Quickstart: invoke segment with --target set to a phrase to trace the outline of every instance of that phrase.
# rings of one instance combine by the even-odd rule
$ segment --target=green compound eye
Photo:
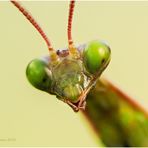
[[[98,73],[100,71],[102,72],[106,67],[108,64],[110,60],[110,57],[111,53],[110,48],[104,43],[96,40],[91,42],[86,46],[86,47],[83,54],[83,61],[86,69],[89,73],[94,74]]]
[[[28,65],[26,71],[26,75],[29,81],[32,85],[38,89],[49,92],[49,90],[51,86],[52,80],[50,74],[50,70],[48,68],[48,64],[46,63],[47,62],[41,59],[35,59],[31,61]]]

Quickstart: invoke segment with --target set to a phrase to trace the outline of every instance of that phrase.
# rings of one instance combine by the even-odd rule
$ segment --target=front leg
[[[86,97],[91,88],[91,86],[87,86],[89,87],[87,88],[83,91],[79,97],[79,101],[80,100],[78,104],[78,108],[81,109],[85,110],[86,104]]]

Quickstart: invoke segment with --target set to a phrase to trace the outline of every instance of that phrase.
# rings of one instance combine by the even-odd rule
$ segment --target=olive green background
[[[84,119],[80,113],[76,114],[67,105],[48,94],[40,91],[32,87],[28,82],[25,75],[25,69],[28,63],[34,58],[46,55],[48,54],[46,45],[38,33],[12,4],[8,2],[0,2],[0,146],[97,146],[95,134],[89,127],[88,131],[89,124],[83,122]],[[148,55],[148,2],[86,2],[77,2],[76,4],[73,23],[73,37],[76,45],[96,39],[106,40],[112,49],[112,59],[109,66],[103,75],[120,87],[148,110]],[[44,29],[51,40],[56,49],[67,46],[67,35],[66,31],[68,12],[68,2],[53,2],[49,1],[43,2],[22,2],[24,6],[28,9]]]

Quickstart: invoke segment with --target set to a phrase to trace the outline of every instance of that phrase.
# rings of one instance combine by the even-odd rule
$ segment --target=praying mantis
[[[56,94],[58,98],[66,103],[71,106],[73,110],[77,112],[77,111],[85,109],[84,113],[93,123],[95,127],[97,132],[100,132],[100,136],[106,146],[140,146],[147,145],[147,114],[144,110],[132,101],[130,101],[130,98],[122,93],[122,92],[113,85],[106,80],[98,81],[100,75],[109,63],[110,59],[110,48],[104,43],[99,41],[95,41],[91,42],[87,45],[82,45],[75,48],[71,35],[71,23],[69,21],[68,34],[68,41],[69,45],[68,49],[61,51],[55,52],[48,42],[46,40],[50,53],[50,60],[48,55],[45,59],[37,59],[29,64],[27,70],[27,76],[30,82],[36,87],[49,92],[49,88],[53,89],[55,86],[56,90],[50,90],[50,93]],[[137,138],[134,142],[133,135],[130,135],[133,131],[126,133],[127,128],[129,131],[130,122],[134,122],[137,123],[135,126],[135,132],[138,127],[138,122],[139,118],[146,123],[142,123],[145,127],[144,132],[145,130],[144,137],[138,141]],[[74,78],[74,81],[72,85],[76,85],[78,87],[66,87]],[[50,76],[54,74],[55,79],[54,80],[54,85],[49,86],[52,80]],[[36,77],[33,72],[36,70],[42,73]],[[16,1],[12,1],[12,3],[19,7],[21,11],[21,8]],[[74,8],[74,1],[72,1],[70,10]],[[111,131],[107,136],[105,130],[109,129]],[[65,80],[66,80],[72,77],[72,79],[68,80],[67,84],[64,84]],[[42,34],[43,38],[47,39],[45,35],[46,34]],[[94,53],[92,54],[92,49],[94,49]],[[32,73],[32,67],[35,68]],[[124,116],[128,116],[126,119],[124,119]],[[71,58],[75,58],[74,62]],[[62,60],[64,64],[60,64]],[[68,18],[71,21],[72,17]],[[76,63],[79,59],[79,64]],[[48,67],[50,63],[50,70]],[[107,138],[113,136],[113,137],[108,139]],[[28,20],[30,17],[28,14]],[[63,74],[63,77],[59,77],[62,75]],[[36,27],[38,25],[35,23]],[[45,78],[41,76],[46,76]],[[86,83],[84,87],[84,82]],[[140,134],[140,129],[138,129]],[[69,12],[72,14],[72,11]],[[69,75],[72,73],[72,76]],[[64,65],[66,62],[66,66]],[[60,71],[64,72],[64,74]],[[61,83],[57,82],[61,81]],[[32,79],[35,78],[35,80]],[[98,115],[95,114],[98,113]]]

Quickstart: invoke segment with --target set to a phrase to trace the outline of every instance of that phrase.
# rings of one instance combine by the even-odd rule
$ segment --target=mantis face
[[[57,63],[53,65],[52,61],[49,60],[49,58],[36,59],[30,62],[28,66],[27,67],[26,74],[29,81],[32,85],[38,89],[42,90],[55,95],[61,100],[74,104],[78,103],[82,98],[84,98],[91,88],[108,64],[110,60],[110,53],[111,55],[110,49],[107,45],[102,42],[97,41],[93,41],[89,43],[82,49],[80,51],[78,46],[78,49],[79,53],[77,54],[82,55],[78,58],[72,57],[69,53],[64,55],[63,57],[62,52],[63,51],[59,52],[59,59]]]
[[[48,38],[45,33],[39,25],[35,20],[29,13],[19,2],[15,1],[11,1],[14,6],[18,8],[18,9],[27,19],[35,28],[40,34],[44,40],[47,45],[49,52],[50,57],[46,58],[38,59],[33,60],[28,64],[26,72],[27,77],[30,83],[36,88],[57,96],[61,100],[65,102],[71,106],[75,112],[82,108],[84,109],[86,104],[85,99],[86,95],[95,83],[103,71],[107,66],[110,60],[110,48],[104,43],[96,40],[89,43],[82,48],[79,47],[77,48],[74,46],[71,33],[73,13],[75,4],[75,1],[70,1],[69,9],[68,24],[67,28],[68,42],[69,48],[64,51],[56,52],[53,48]]]

